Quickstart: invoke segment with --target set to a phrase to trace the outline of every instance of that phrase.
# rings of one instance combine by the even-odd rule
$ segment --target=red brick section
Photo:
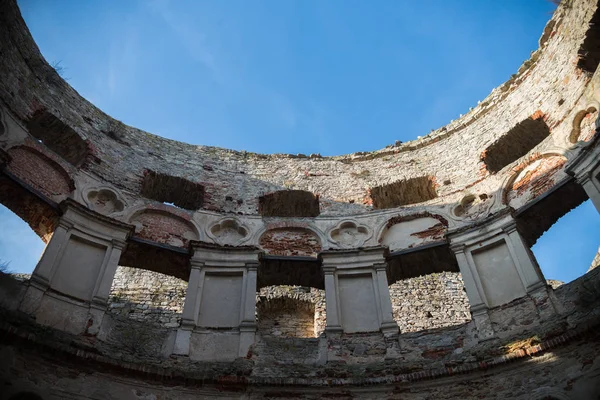
[[[434,240],[443,240],[444,236],[447,231],[447,227],[441,223],[439,223],[425,230],[418,232],[413,233],[409,236],[414,236],[423,239],[430,238]]]
[[[521,196],[529,190],[532,195],[532,199],[537,197],[553,187],[556,182],[556,175],[564,166],[566,162],[566,158],[562,156],[554,156],[542,158],[537,154],[532,156],[528,162],[521,164],[514,169],[518,172],[526,168],[527,166],[541,158],[541,160],[535,169],[528,171],[521,177],[513,182],[508,189],[504,196],[503,202],[510,202],[513,198]]]
[[[59,164],[32,147],[20,146],[10,149],[8,152],[12,159],[8,166],[8,170],[23,181],[49,198],[59,195],[65,195],[74,190],[74,185],[68,174]]]
[[[266,231],[260,239],[260,246],[266,253],[271,255],[292,256],[314,256],[321,251],[321,246],[319,238],[311,231],[307,229],[297,228],[282,228]]]
[[[397,216],[392,218],[388,221],[386,225],[386,229],[398,223],[410,221],[421,218],[433,218],[438,220],[443,226],[448,227],[448,221],[443,217],[439,215],[426,212],[420,212],[422,213],[417,213],[409,215],[401,216]]]
[[[140,222],[143,226],[142,229],[135,233],[137,237],[159,243],[166,244],[178,247],[187,247],[190,239],[184,236],[194,236],[197,240],[197,234],[193,225],[181,216],[169,213],[162,210],[148,209],[133,218],[132,223]]]
[[[590,141],[593,137],[595,133],[595,121],[598,116],[598,112],[594,112],[592,113],[587,113],[582,120],[580,126],[579,140],[586,141],[586,142]]]

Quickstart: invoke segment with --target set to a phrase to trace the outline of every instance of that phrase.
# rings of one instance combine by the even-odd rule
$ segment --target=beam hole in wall
[[[180,325],[187,287],[187,282],[178,278],[151,271],[135,268],[119,266],[114,277],[110,293],[108,310],[111,314],[138,321],[146,322],[168,328],[174,328]]]
[[[265,217],[315,217],[320,214],[319,203],[319,196],[307,191],[299,190],[284,190],[263,195],[259,197],[259,214]]]
[[[574,116],[572,130],[569,137],[569,141],[572,143],[576,143],[579,141],[590,141],[593,137],[596,131],[595,123],[598,117],[598,110],[594,107],[589,107],[588,109],[580,111]]]
[[[71,127],[47,110],[37,110],[27,122],[27,128],[30,134],[40,141],[66,161],[77,167],[81,165],[85,159],[88,153],[88,147],[86,143]]]
[[[433,199],[437,197],[435,178],[431,176],[421,176],[397,181],[390,184],[374,187],[370,189],[370,195],[374,209],[381,209],[392,208],[424,202]]]
[[[306,287],[294,286],[270,286],[262,288],[257,295],[257,309],[258,331],[261,336],[305,338],[314,338],[319,336],[325,328],[325,295],[323,290]]]
[[[590,271],[600,265],[600,217],[590,199],[570,211],[565,212],[536,242],[531,249],[544,276],[553,287],[570,282]],[[564,235],[563,232],[569,232],[569,235]]]
[[[504,135],[491,144],[481,155],[481,159],[485,164],[487,170],[493,174],[498,172],[508,165],[525,155],[550,135],[550,130],[543,118],[543,114],[538,113],[517,124]]]
[[[189,210],[197,210],[201,208],[204,202],[204,196],[205,190],[203,185],[188,180],[180,177],[171,176],[150,170],[146,170],[142,181],[141,190],[141,195],[149,199],[164,203]]]
[[[592,19],[590,20],[589,25],[585,38],[578,51],[578,58],[577,67],[591,74],[595,72],[600,62],[600,10],[598,7],[593,15]]]

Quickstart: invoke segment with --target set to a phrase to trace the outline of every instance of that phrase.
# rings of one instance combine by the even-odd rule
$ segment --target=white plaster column
[[[198,296],[199,292],[198,290],[201,280],[201,270],[203,265],[204,264],[195,260],[190,260],[191,269],[186,294],[186,298],[184,304],[184,308],[182,314],[182,327],[192,327],[196,325],[197,320],[197,316],[195,312],[196,308],[196,304],[199,300]]]
[[[475,306],[485,305],[480,292],[481,283],[476,281],[476,274],[473,270],[473,266],[469,263],[465,253],[465,245],[461,243],[450,245],[450,248],[455,254],[457,261],[465,287],[466,292],[471,308]]]
[[[329,333],[342,333],[342,328],[340,323],[339,310],[335,279],[335,267],[323,266],[324,279],[326,300],[326,324],[325,331]]]
[[[34,271],[24,299],[20,306],[21,311],[34,315],[38,323],[77,334],[85,332],[92,334],[97,333],[106,309],[112,281],[127,239],[133,231],[133,226],[129,225],[94,212],[70,198],[61,203],[60,207],[63,213],[46,249]]]
[[[238,355],[240,357],[245,357],[247,354],[250,347],[254,342],[257,329],[256,314],[257,273],[259,265],[258,263],[246,263],[246,269],[244,290],[243,309],[243,313],[242,320],[239,327],[240,331],[240,343]]]
[[[30,281],[34,284],[42,286],[44,289],[49,286],[52,275],[53,268],[60,253],[62,248],[66,245],[68,237],[68,233],[73,227],[73,223],[64,218],[60,218],[50,240],[47,245],[35,269],[32,274]]]
[[[93,303],[105,305],[107,304],[114,277],[116,273],[121,255],[127,245],[125,240],[113,239],[111,245],[109,259],[104,271],[101,274],[100,281],[95,291],[92,301]]]
[[[189,355],[191,334],[197,322],[197,304],[199,301],[199,289],[202,277],[202,270],[203,263],[196,260],[191,260],[190,265],[191,269],[186,292],[186,296],[182,313],[182,318],[181,327],[177,330],[173,353],[173,354],[180,355]]]
[[[380,331],[386,334],[394,334],[398,332],[398,327],[393,319],[391,303],[387,282],[385,257],[387,249],[380,247],[375,247],[369,249],[328,251],[320,253],[325,281],[327,321],[326,332],[331,333],[345,332],[350,333]]]
[[[494,337],[494,331],[487,310],[489,309],[482,298],[486,295],[481,292],[481,283],[475,269],[475,266],[470,263],[465,253],[465,245],[462,243],[456,243],[450,246],[456,257],[464,284],[466,293],[469,301],[471,314],[477,328],[481,340],[486,340]]]
[[[516,221],[513,220],[503,227],[503,231],[507,234],[509,239],[507,242],[512,248],[514,255],[519,262],[515,263],[526,290],[528,293],[547,286],[537,262],[518,231]]]
[[[257,275],[259,264],[260,251],[254,247],[225,247],[199,242],[192,242],[191,269],[181,327],[177,333],[173,354],[187,355],[194,360],[217,361],[230,361],[238,357],[245,357],[254,342],[257,326],[255,318]]]
[[[399,328],[393,317],[393,312],[387,276],[387,263],[375,264],[376,276],[380,299],[381,299],[381,309],[382,317],[381,330],[385,333],[399,333]]]
[[[595,137],[593,141],[583,145],[578,154],[570,159],[565,167],[565,171],[570,175],[575,177],[576,181],[581,185],[600,214],[600,137]]]

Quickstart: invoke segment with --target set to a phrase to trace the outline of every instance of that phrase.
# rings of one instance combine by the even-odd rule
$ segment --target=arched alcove
[[[270,286],[261,288],[257,296],[257,302],[256,309],[258,325],[258,333],[262,336],[296,338],[311,338],[318,337],[324,330],[326,321],[325,304],[325,295],[323,290],[306,287],[292,286]]]

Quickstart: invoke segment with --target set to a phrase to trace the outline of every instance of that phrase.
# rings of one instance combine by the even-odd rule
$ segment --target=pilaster
[[[254,343],[257,326],[255,318],[257,280],[260,252],[256,247],[225,247],[199,242],[192,242],[191,271],[183,313],[182,325],[177,333],[174,350],[174,354],[187,355],[192,359],[219,361],[227,361],[246,356],[250,347]]]
[[[398,332],[398,327],[392,316],[392,309],[386,274],[386,249],[382,247],[375,247],[370,249],[358,250],[327,251],[320,254],[325,281],[327,321],[326,333],[339,333],[370,332],[378,330],[386,334],[394,334]]]
[[[490,317],[489,310],[528,295],[533,299],[536,306],[543,304],[544,308],[542,317],[548,316],[555,312],[554,308],[548,306],[547,302],[535,302],[535,298],[539,298],[542,292],[548,292],[546,283],[533,255],[518,232],[516,222],[512,215],[506,211],[472,228],[456,232],[449,232],[450,248],[455,254],[464,283],[473,319],[478,330],[480,339],[485,340],[495,336]]]
[[[76,334],[84,333],[96,334],[106,309],[110,290],[121,254],[126,245],[126,240],[133,231],[133,227],[89,210],[73,200],[67,198],[60,206],[63,213],[48,244],[33,273],[24,299],[20,307],[22,311],[34,315],[40,324],[47,325]]]

